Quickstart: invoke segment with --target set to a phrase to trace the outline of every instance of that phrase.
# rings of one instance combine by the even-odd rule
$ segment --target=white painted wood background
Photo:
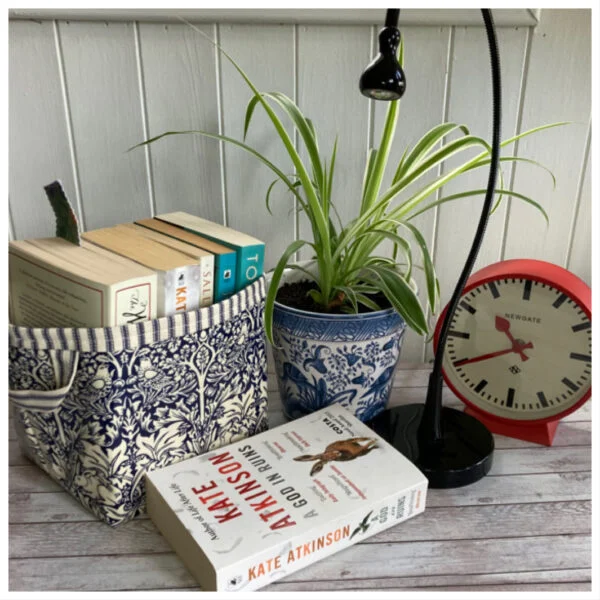
[[[238,149],[196,136],[178,136],[128,153],[127,148],[165,130],[202,129],[241,138],[244,112],[250,93],[232,67],[216,54],[211,44],[183,23],[166,22],[53,20],[49,18],[9,21],[9,236],[16,239],[54,235],[54,221],[42,187],[58,177],[72,200],[84,229],[93,229],[173,210],[188,210],[247,232],[267,241],[267,268],[272,267],[287,244],[304,231],[283,191],[273,197],[271,218],[263,203],[271,172]],[[550,217],[549,227],[531,206],[508,200],[492,217],[476,268],[504,258],[538,258],[564,266],[591,284],[591,10],[543,10],[538,24],[498,27],[503,73],[503,139],[537,125],[570,120],[569,126],[540,133],[517,144],[517,154],[538,160],[555,172],[557,187],[543,170],[523,163],[504,172],[510,187],[543,203]],[[343,220],[354,217],[368,147],[378,141],[386,106],[363,98],[358,91],[359,74],[374,55],[379,27],[368,21],[329,25],[306,22],[238,24],[225,19],[197,25],[235,57],[260,89],[282,91],[295,99],[316,125],[322,147],[329,149],[337,133],[340,140],[334,198]],[[391,163],[429,128],[445,120],[464,122],[473,133],[490,138],[491,126],[489,57],[482,27],[438,23],[434,26],[404,25],[407,84]],[[468,251],[482,197],[446,205],[419,218],[418,223],[433,248],[445,304]],[[258,113],[248,138],[250,143],[289,172],[281,146]],[[411,334],[404,343],[403,359],[418,362],[429,357],[423,340]],[[445,194],[485,184],[485,172],[448,185]]]

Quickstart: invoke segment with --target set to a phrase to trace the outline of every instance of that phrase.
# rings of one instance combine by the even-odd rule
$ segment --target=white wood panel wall
[[[176,136],[127,153],[129,147],[166,130],[199,129],[241,138],[249,90],[225,58],[216,54],[210,42],[184,24],[92,21],[12,20],[9,24],[9,237],[16,239],[54,235],[53,219],[42,186],[60,178],[85,228],[95,228],[171,210],[189,210],[259,236],[268,243],[267,267],[273,266],[284,247],[295,237],[307,235],[301,218],[296,218],[290,196],[280,187],[272,196],[273,217],[269,215],[263,201],[272,173],[241,150],[200,136]],[[504,169],[505,184],[540,201],[549,213],[550,225],[521,201],[507,200],[492,217],[477,267],[503,258],[532,257],[562,264],[591,284],[591,19],[589,10],[543,10],[539,26],[499,27],[504,90],[503,138],[544,123],[566,120],[573,124],[526,139],[516,145],[517,155],[531,157],[550,167],[557,179],[556,190],[546,172],[528,164]],[[386,105],[366,100],[358,93],[358,77],[375,51],[378,28],[369,24],[323,25],[312,23],[267,24],[203,23],[197,26],[210,38],[218,41],[240,63],[261,90],[281,91],[295,99],[317,127],[321,147],[330,151],[336,133],[339,137],[335,201],[343,220],[354,217],[368,146],[378,143]],[[474,134],[490,136],[490,88],[489,61],[483,28],[448,25],[404,27],[408,87],[402,106],[391,163],[397,162],[406,144],[413,144],[427,129],[445,120],[466,123]],[[442,206],[414,221],[432,245],[445,304],[467,253],[482,197]],[[258,110],[247,140],[288,172],[292,169],[264,117]],[[403,359],[418,362],[429,356],[423,340],[412,334],[405,340]],[[442,191],[442,196],[475,186],[485,187],[486,173],[472,173]]]

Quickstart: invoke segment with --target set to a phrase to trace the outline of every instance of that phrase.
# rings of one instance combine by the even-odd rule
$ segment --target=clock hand
[[[519,353],[523,362],[529,358],[524,354],[522,347],[520,350],[517,340],[511,335],[510,328],[511,324],[509,320],[497,315],[495,319],[495,326],[497,330],[505,333],[511,342],[513,346],[512,347],[515,352]]]
[[[499,356],[514,352],[521,354],[521,356],[525,356],[525,360],[529,359],[522,351],[529,348],[533,348],[533,344],[530,342],[526,344],[519,344],[517,343],[511,348],[490,353],[471,358],[462,359],[454,362],[454,366],[458,367],[467,364],[478,362]]]

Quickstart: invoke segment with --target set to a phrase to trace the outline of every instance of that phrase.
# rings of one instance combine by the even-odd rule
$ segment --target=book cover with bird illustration
[[[146,474],[147,511],[150,517],[205,591],[228,591],[257,589],[420,513],[425,509],[427,479],[411,462],[341,405],[332,405],[316,412],[236,443]]]

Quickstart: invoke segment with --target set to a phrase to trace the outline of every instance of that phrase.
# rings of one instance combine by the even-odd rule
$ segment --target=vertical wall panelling
[[[12,216],[12,212],[10,204],[10,198],[9,200],[8,221],[8,232],[9,240],[11,241],[15,239],[13,218]]]
[[[404,66],[407,82],[406,92],[401,102],[399,118],[384,180],[383,188],[389,185],[406,146],[412,148],[426,132],[443,121],[448,49],[451,27],[402,27],[405,55]],[[419,362],[423,361],[424,339],[412,331],[408,331],[403,343],[402,360],[410,362]],[[388,106],[386,102],[372,101],[374,109],[373,146],[378,148]],[[411,221],[421,232],[431,248],[433,239],[434,211],[429,211]],[[420,298],[426,298],[426,286],[425,279],[419,270],[415,269],[415,278],[419,287]],[[396,206],[409,198],[416,187],[412,186],[393,201],[392,206]],[[417,181],[420,188],[435,179],[438,172],[431,172]],[[417,246],[413,245],[414,250],[413,259],[415,264],[422,265],[422,260]]]
[[[568,226],[572,223],[590,113],[591,45],[590,10],[569,10],[543,10],[540,25],[534,29],[526,92],[524,102],[522,130],[559,121],[572,121],[569,125],[549,130],[522,140],[518,150],[520,155],[533,157],[553,171],[557,181],[554,190],[551,178],[541,170],[533,171],[526,165],[516,165],[515,189],[540,201],[549,214],[550,224],[537,217],[533,207],[516,202],[512,202],[507,238],[505,258],[525,257],[542,259],[562,265],[567,251],[569,236]],[[582,190],[582,200],[587,197],[588,191]]]
[[[140,30],[138,22],[134,22],[133,26],[136,62],[138,77],[138,89],[140,104],[140,111],[142,119],[143,139],[150,139],[149,131],[147,108],[147,102],[145,88],[145,81],[141,51]],[[148,191],[148,202],[150,215],[156,214],[156,206],[153,181],[153,171],[151,161],[150,146],[145,146],[139,150],[144,153]]]
[[[368,136],[368,100],[358,91],[358,80],[365,66],[371,59],[371,28],[367,26],[312,26],[300,25],[298,33],[298,103],[301,110],[315,124],[321,156],[326,156],[328,164],[336,137],[339,137],[333,184],[332,201],[344,222],[354,218],[360,205],[360,194],[367,150],[366,143]],[[308,222],[300,215],[300,238],[310,239]],[[300,254],[306,258],[311,255],[308,249]],[[302,147],[302,157],[306,155]]]
[[[241,149],[226,143],[224,149],[227,196],[228,225],[267,241],[266,258],[266,269],[274,267],[280,255],[294,238],[293,203],[289,192],[285,191],[283,184],[278,184],[271,195],[270,204],[273,214],[268,213],[265,203],[265,198],[269,185],[277,176],[261,162]],[[292,97],[294,90],[293,45],[293,26],[265,25],[221,25],[219,29],[221,46],[242,68],[261,92],[278,91]],[[246,107],[253,94],[240,75],[225,58],[221,56],[222,92],[222,105],[225,135],[242,140]],[[273,162],[285,173],[291,173],[291,161],[262,107],[257,106],[248,131],[246,142]],[[286,127],[290,120],[281,115],[282,121]]]
[[[580,277],[591,286],[592,282],[591,262],[592,254],[591,240],[592,236],[592,212],[590,142],[591,132],[591,122],[590,122],[586,146],[585,163],[581,178],[579,192],[578,205],[571,234],[571,239],[564,266]]]
[[[466,125],[472,135],[482,137],[488,144],[492,136],[492,101],[490,61],[484,28],[455,27],[448,113],[448,121]],[[485,195],[462,198],[439,206],[436,234],[436,266],[440,282],[442,307],[448,302],[471,247]],[[504,28],[497,31],[498,42],[501,55],[503,112],[502,119],[502,140],[515,135],[521,87],[523,59],[527,34],[526,28]],[[473,271],[498,260],[501,248],[506,204],[505,200],[490,218],[484,239]],[[489,170],[486,166],[462,174],[441,189],[441,198],[465,191],[486,188]],[[462,152],[447,161],[444,171],[448,172],[485,149],[482,145]],[[504,162],[502,166],[504,186],[508,186],[511,175],[511,164]],[[510,154],[507,148],[502,155]],[[502,184],[498,178],[497,188]]]
[[[197,27],[211,38],[207,39],[187,24],[169,24],[139,23],[140,42],[149,136],[152,137],[167,131],[201,130],[218,134],[219,124],[215,62],[215,50],[210,40],[214,39],[214,26],[204,25]],[[168,137],[149,145],[156,207],[157,214],[180,209],[223,223],[219,146],[219,141],[195,134]]]
[[[294,23],[293,28],[293,93],[292,100],[298,106],[298,25]],[[294,209],[293,216],[293,222],[295,235],[295,239],[300,239],[300,222],[298,212],[299,205],[297,199],[293,198],[293,205]],[[300,150],[300,135],[296,127],[294,128],[293,137],[294,148],[298,151]],[[298,261],[301,259],[300,252],[296,252],[294,256],[294,260]],[[294,168],[294,173],[297,174],[297,169]]]
[[[292,196],[279,183],[271,196],[272,217],[265,207],[265,193],[275,176],[266,166],[237,147],[198,136],[176,136],[128,153],[126,149],[165,130],[199,128],[242,139],[245,110],[252,93],[232,66],[200,33],[181,23],[9,21],[9,235],[17,239],[53,235],[55,223],[42,186],[60,178],[85,228],[95,228],[170,210],[189,210],[252,234],[267,242],[267,268],[272,268],[285,247],[295,238],[307,236],[306,222],[296,218]],[[589,282],[591,275],[591,161],[589,148],[591,89],[591,10],[548,8],[535,28],[499,27],[504,99],[503,138],[552,121],[571,121],[569,125],[536,134],[503,151],[538,160],[556,174],[556,190],[547,172],[530,164],[504,165],[504,184],[542,203],[551,217],[549,227],[534,208],[520,200],[506,200],[492,217],[476,268],[502,258],[533,257],[564,265]],[[329,153],[337,133],[339,141],[334,198],[343,223],[356,215],[368,146],[378,145],[387,105],[360,96],[357,78],[375,53],[380,24],[236,24],[219,22],[198,26],[236,59],[262,91],[280,91],[295,99],[317,128],[321,149]],[[489,59],[483,26],[402,26],[406,47],[407,92],[402,102],[388,173],[388,182],[407,143],[412,145],[428,130],[445,119],[470,125],[472,132],[489,140],[491,129],[491,101]],[[483,195],[440,206],[414,220],[432,247],[442,289],[442,307],[448,299],[469,248]],[[262,109],[258,106],[246,140],[289,174],[293,166]],[[476,187],[484,189],[488,171],[484,168],[444,187],[439,197]],[[419,362],[430,355],[420,337],[407,334],[402,360]],[[425,294],[425,279],[418,274],[420,293]],[[293,129],[287,118],[276,108],[289,132]]]
[[[81,198],[87,230],[132,220],[148,215],[148,185],[143,151],[126,152],[128,148],[141,141],[143,137],[133,23],[73,22],[60,22],[59,27],[64,57],[65,77],[69,95],[75,151],[81,188]]]
[[[14,227],[13,236],[18,239],[53,235],[55,228],[53,214],[42,187],[59,178],[77,213],[76,191],[70,154],[65,108],[63,101],[53,22],[16,21],[10,23],[9,32],[9,185],[11,213]]]

